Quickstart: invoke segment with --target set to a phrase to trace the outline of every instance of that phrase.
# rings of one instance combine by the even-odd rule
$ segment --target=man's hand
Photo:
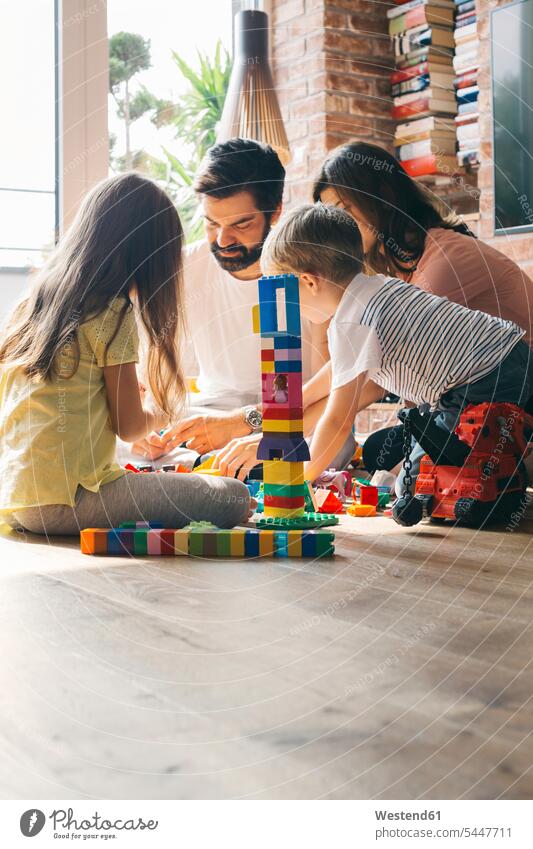
[[[242,410],[228,412],[209,413],[187,417],[163,434],[162,439],[165,449],[169,451],[176,446],[185,443],[189,449],[194,450],[201,454],[221,448],[227,445],[230,440],[247,435],[251,432],[244,419],[244,414]]]
[[[156,460],[167,453],[168,449],[164,444],[159,434],[154,431],[144,438],[135,442],[131,445],[131,449],[134,454],[150,460]]]
[[[258,464],[257,455],[258,446],[262,437],[262,433],[254,433],[247,436],[232,440],[229,444],[218,453],[214,460],[213,468],[219,468],[223,475],[230,477],[234,477],[239,470],[238,480],[244,480],[254,466]]]

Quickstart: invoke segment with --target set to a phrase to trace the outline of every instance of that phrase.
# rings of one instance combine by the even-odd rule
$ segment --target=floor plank
[[[399,528],[389,519],[341,519],[335,560],[193,561],[186,558],[89,558],[80,554],[76,541],[43,539],[6,531],[0,538],[0,625],[3,636],[3,663],[0,667],[0,791],[2,798],[523,798],[532,797],[533,642],[531,612],[533,601],[532,510],[516,530],[477,531],[423,524],[411,529]]]

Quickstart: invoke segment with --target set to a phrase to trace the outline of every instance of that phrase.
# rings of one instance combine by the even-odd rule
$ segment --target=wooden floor
[[[533,559],[531,510],[518,529],[477,532],[425,524],[404,530],[385,517],[364,520],[344,517],[338,532],[337,557],[329,561],[192,561],[184,558],[135,560],[81,556],[74,541],[47,542],[6,531],[0,539],[0,625],[3,643],[0,670],[0,797],[5,798],[533,798]]]

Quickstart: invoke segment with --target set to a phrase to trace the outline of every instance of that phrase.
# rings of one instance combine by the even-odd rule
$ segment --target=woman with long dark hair
[[[428,291],[477,310],[515,322],[526,331],[525,339],[531,346],[533,339],[533,282],[510,258],[475,237],[459,217],[425,186],[408,176],[397,159],[381,147],[363,142],[352,142],[336,149],[326,159],[314,184],[313,199],[344,208],[356,220],[362,235],[365,264],[368,271],[401,278]],[[367,469],[393,468],[402,457],[402,436],[400,427],[379,431],[366,441],[363,455]],[[380,388],[370,386],[365,396],[367,404],[382,397]]]
[[[192,519],[207,519],[228,527],[248,517],[249,492],[240,482],[182,474],[130,474],[115,462],[116,435],[131,442],[170,424],[178,414],[185,392],[179,357],[182,304],[181,270],[183,233],[179,216],[170,198],[155,183],[133,172],[102,181],[87,197],[74,222],[36,278],[30,293],[14,310],[0,344],[0,516],[13,526],[40,533],[75,534],[83,527],[114,527],[126,520],[162,521],[164,527],[180,527]],[[147,379],[154,404],[149,406],[135,370],[139,357],[138,322],[147,342]]]

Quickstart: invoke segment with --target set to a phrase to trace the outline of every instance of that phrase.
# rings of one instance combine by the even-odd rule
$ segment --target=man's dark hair
[[[282,201],[285,174],[285,170],[272,146],[249,139],[236,138],[217,144],[210,148],[201,164],[194,181],[193,187],[196,193],[208,195],[217,199],[227,198],[241,191],[249,191],[253,196],[258,209],[267,213],[273,213]]]

